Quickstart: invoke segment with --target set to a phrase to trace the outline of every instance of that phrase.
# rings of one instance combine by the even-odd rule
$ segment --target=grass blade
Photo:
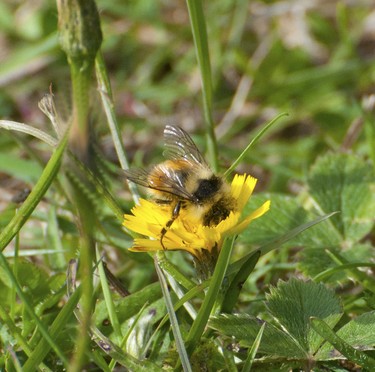
[[[267,244],[266,244],[259,248],[261,255],[263,255],[279,247],[283,244],[290,240],[302,232],[340,212],[333,212],[328,214],[327,214],[318,218],[314,220],[299,226],[291,230],[287,233],[279,238],[276,239]],[[237,271],[241,269],[240,268],[253,253],[254,252],[250,252],[250,253],[233,263],[228,269],[228,274],[232,274]]]
[[[171,324],[172,330],[176,343],[176,347],[180,357],[182,367],[184,371],[190,372],[192,371],[189,360],[182,337],[179,327],[178,322],[176,315],[174,311],[173,304],[168,290],[168,286],[164,274],[158,264],[157,254],[155,257],[155,266],[156,270],[160,283],[163,294],[166,304]]]
[[[311,325],[314,330],[321,336],[331,344],[342,354],[351,361],[356,363],[361,366],[367,370],[375,370],[375,360],[362,351],[355,349],[338,336],[323,320],[316,318],[311,318]]]
[[[78,303],[82,291],[78,290],[73,294],[54,320],[49,330],[52,338],[56,339],[60,331],[65,327],[68,320],[71,316]],[[37,367],[43,360],[50,350],[50,346],[46,339],[42,339],[38,344],[30,357],[26,362],[23,367],[23,371],[35,371]]]
[[[237,301],[243,285],[253,270],[260,256],[260,251],[254,251],[243,264],[240,269],[232,280],[229,287],[226,292],[224,296],[225,300],[222,307],[222,312],[227,313],[231,313]]]
[[[0,234],[0,251],[2,251],[10,242],[19,231],[27,220],[47,191],[52,182],[55,178],[58,172],[63,154],[67,143],[67,135],[66,133],[59,145],[54,152],[43,171],[41,176],[29,195],[25,201],[19,209],[18,213],[16,214]]]
[[[214,171],[218,172],[218,155],[217,144],[214,129],[214,125],[212,115],[212,81],[211,68],[207,36],[206,24],[201,0],[187,0],[187,5],[189,13],[191,26],[198,63],[201,75],[202,84],[203,104],[206,126],[206,133],[208,154],[211,165]]]
[[[250,349],[244,365],[242,371],[243,372],[249,372],[251,369],[252,364],[255,358],[255,356],[259,347],[266,323],[263,323],[257,335],[251,348]]]
[[[265,132],[269,129],[281,118],[288,115],[287,113],[281,113],[274,118],[261,129],[251,141],[248,145],[233,163],[226,171],[224,174],[224,178],[225,177],[229,176],[234,170],[237,166],[242,160],[248,152],[258,140],[262,137]]]

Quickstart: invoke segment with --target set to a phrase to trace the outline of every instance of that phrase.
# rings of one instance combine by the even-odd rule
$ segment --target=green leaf
[[[48,275],[36,265],[23,259],[19,258],[19,260],[17,263],[17,279],[22,289],[30,295],[30,299],[32,299],[33,304],[37,304],[40,301],[44,300],[45,297],[50,294],[50,289],[48,285]],[[9,288],[13,288],[14,285],[11,279],[6,274],[6,269],[2,266],[0,266],[0,280],[2,284]],[[13,265],[9,264],[13,271]],[[4,286],[2,289],[4,290]]]
[[[115,344],[111,342],[111,340],[107,338],[95,327],[91,327],[91,331],[93,334],[92,339],[101,349],[105,353],[111,358],[117,362],[124,367],[133,371],[161,372],[163,369],[159,367],[152,362],[147,360],[140,360],[129,354],[125,352],[119,347]]]
[[[336,211],[340,211],[341,213],[332,218],[332,222],[347,244],[356,242],[366,235],[374,225],[375,194],[373,190],[375,180],[373,170],[370,164],[353,155],[343,154],[331,154],[318,159],[312,169],[308,178],[308,183],[311,195],[319,205],[322,211],[326,212]]]
[[[354,319],[349,322],[341,328],[339,330],[336,334],[347,343],[351,346],[357,348],[361,350],[374,350],[375,340],[375,310],[361,315]],[[317,352],[317,357],[321,360],[335,359],[335,350],[330,343],[325,343],[321,349]],[[336,358],[338,357],[336,353]]]
[[[255,266],[259,259],[261,252],[259,251],[255,251],[246,259],[237,272],[231,282],[228,289],[226,290],[222,306],[222,312],[227,313],[231,313],[237,301],[243,285],[253,270]]]
[[[301,225],[317,219],[318,215],[303,208],[297,199],[281,194],[259,194],[252,196],[251,201],[246,208],[244,214],[250,213],[250,211],[254,209],[254,205],[261,205],[267,200],[271,200],[271,209],[260,219],[254,220],[249,229],[245,230],[238,238],[238,242],[245,244],[256,244],[263,245],[268,243],[272,240],[277,239],[291,230]],[[285,246],[298,246],[319,247],[336,246],[341,240],[340,235],[332,229],[329,220],[314,226],[308,229],[296,237],[285,243]]]
[[[315,352],[322,342],[322,338],[310,329],[310,317],[316,317],[321,319],[325,319],[330,326],[334,326],[340,318],[342,311],[339,299],[329,290],[322,284],[317,284],[311,281],[306,282],[292,278],[289,282],[284,282],[280,281],[277,287],[271,288],[271,292],[267,297],[267,305],[270,311],[283,327],[299,344],[306,352],[311,353]]]
[[[210,338],[211,339],[202,339],[202,342],[199,343],[195,349],[190,359],[191,361],[191,366],[193,371],[220,371],[237,372],[237,369],[230,369],[228,360],[225,361],[222,349],[217,347],[217,344],[214,339]]]
[[[145,303],[152,304],[161,298],[162,296],[160,285],[159,283],[154,283],[139,291],[119,300],[114,301],[117,313],[118,318],[120,323],[122,323],[128,319],[138,314],[139,311]],[[108,314],[105,302],[103,301],[98,304],[96,308],[95,315],[95,321],[97,325],[104,323],[108,317]]]
[[[31,317],[38,327],[40,332],[42,333],[44,339],[50,347],[52,347],[55,352],[66,366],[68,363],[67,359],[57,343],[55,341],[40,318],[34,311],[32,304],[29,300],[29,296],[25,294],[6,259],[0,250],[0,266],[4,267],[4,272],[9,278],[13,285],[29,316]]]
[[[311,324],[314,330],[327,340],[329,342],[350,361],[358,364],[363,367],[367,370],[372,371],[375,369],[375,359],[372,358],[365,353],[352,347],[345,341],[332,331],[332,330],[323,320],[316,318],[311,318]]]
[[[214,329],[229,337],[235,337],[243,346],[252,347],[264,322],[259,319],[246,314],[239,314],[233,315],[225,314],[216,317],[212,317],[209,322],[209,326]],[[307,357],[306,353],[295,340],[286,333],[269,323],[266,323],[261,342],[258,349],[259,352],[273,357],[277,357],[303,359]]]
[[[330,282],[332,283],[345,280],[347,280],[350,267],[341,266],[334,262],[331,257],[321,250],[313,248],[311,249],[308,248],[301,251],[301,261],[299,267],[304,273],[305,275],[313,277],[315,281],[320,281],[324,279],[325,283]],[[359,267],[364,263],[371,264],[375,258],[375,251],[371,244],[358,244],[353,245],[350,250],[340,252],[338,249],[330,249],[331,252],[336,255],[340,254],[348,263],[348,265],[352,265],[351,270],[355,269],[355,263]],[[365,272],[362,272],[363,276],[367,276]]]

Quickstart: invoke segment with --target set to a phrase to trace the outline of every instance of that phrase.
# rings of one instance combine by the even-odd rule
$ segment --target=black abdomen
[[[203,225],[208,226],[214,226],[220,223],[220,222],[228,217],[230,213],[234,208],[234,201],[231,199],[233,198],[223,197],[215,203],[212,206],[203,217]]]

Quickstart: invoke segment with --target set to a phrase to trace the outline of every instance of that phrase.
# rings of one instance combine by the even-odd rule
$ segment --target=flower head
[[[269,200],[249,215],[241,216],[244,209],[255,187],[257,180],[251,176],[243,175],[236,175],[231,183],[229,193],[233,203],[233,207],[228,216],[215,225],[207,226],[193,214],[191,208],[182,208],[176,218],[170,223],[174,205],[162,205],[141,198],[140,203],[131,210],[132,215],[125,215],[123,224],[126,228],[144,236],[135,239],[131,251],[138,252],[166,250],[184,250],[190,253],[199,260],[209,254],[217,255],[226,237],[239,234],[255,219],[267,212],[270,206]]]

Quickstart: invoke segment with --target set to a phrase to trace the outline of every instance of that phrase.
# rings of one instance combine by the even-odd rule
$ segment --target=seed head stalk
[[[70,126],[69,147],[81,161],[91,168],[90,147],[90,124],[89,111],[90,107],[89,94],[96,54],[99,50],[102,40],[102,36],[98,11],[94,0],[57,0],[59,33],[61,46],[65,53],[70,67],[72,83],[72,116]],[[80,233],[79,249],[80,253],[80,272],[82,287],[81,325],[77,342],[76,352],[71,363],[70,371],[81,371],[84,364],[90,340],[89,333],[93,303],[93,262],[95,249],[94,232],[95,218],[92,212],[95,207],[80,187],[79,182],[83,179],[82,174],[67,171],[71,198],[77,212],[77,223]]]

